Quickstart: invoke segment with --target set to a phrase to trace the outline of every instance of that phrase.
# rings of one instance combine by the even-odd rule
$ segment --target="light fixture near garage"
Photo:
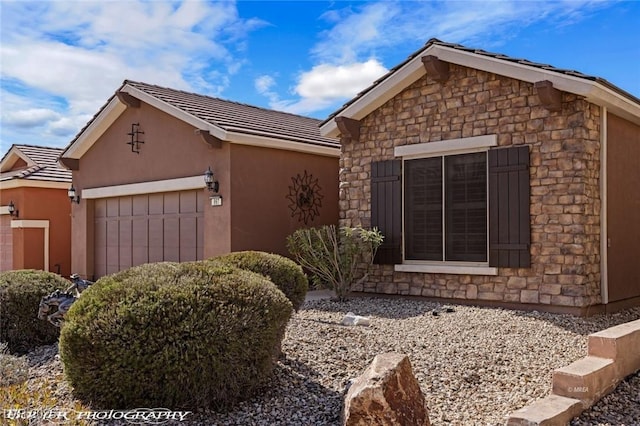
[[[68,190],[68,196],[70,200],[72,203],[74,202],[78,204],[80,203],[80,196],[81,195],[77,194],[76,190],[72,185]]]
[[[218,193],[219,189],[219,182],[216,180],[214,180],[214,176],[213,172],[209,166],[206,172],[205,170],[204,176],[204,180],[207,188],[210,192],[214,193]]]
[[[211,206],[217,207],[222,206],[222,196],[218,194],[219,188],[219,183],[216,179],[215,181],[213,172],[209,166],[207,170],[204,174],[204,178],[207,189],[211,192],[210,199]]]
[[[9,205],[7,207],[9,213],[11,217],[19,218],[19,210],[16,209],[14,204],[13,201],[10,201]]]

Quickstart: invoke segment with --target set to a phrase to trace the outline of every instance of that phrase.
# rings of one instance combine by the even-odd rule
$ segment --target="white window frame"
[[[395,147],[394,155],[403,159],[402,199],[405,199],[404,161],[409,160],[433,157],[439,157],[480,152],[487,152],[492,147],[497,146],[497,135],[488,135],[417,144]],[[440,273],[475,275],[498,275],[498,268],[488,266],[488,260],[484,262],[436,261],[410,260],[405,259],[405,215],[403,204],[402,215],[402,243],[403,263],[394,265],[394,270],[401,272]],[[487,182],[487,236],[489,231],[488,180]],[[488,237],[487,239],[487,257],[488,255]]]

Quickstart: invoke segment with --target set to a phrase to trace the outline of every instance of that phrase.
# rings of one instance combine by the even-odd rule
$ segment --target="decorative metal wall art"
[[[132,152],[139,154],[140,152],[140,148],[139,144],[144,144],[144,141],[140,140],[140,135],[145,133],[140,130],[140,123],[132,123],[131,130],[128,134],[130,137],[130,141],[126,143],[130,145]]]
[[[313,221],[315,217],[320,215],[321,201],[323,197],[321,193],[321,188],[318,183],[318,178],[315,178],[305,170],[303,175],[298,174],[292,178],[292,184],[289,188],[289,193],[286,197],[290,202],[289,207],[291,211],[291,216],[295,217],[306,225],[309,221]]]

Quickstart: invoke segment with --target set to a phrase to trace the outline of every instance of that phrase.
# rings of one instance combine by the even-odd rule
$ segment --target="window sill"
[[[394,266],[394,270],[400,272],[436,273],[473,275],[498,276],[498,268],[485,266],[472,266],[450,265],[438,265],[416,264],[398,264]]]

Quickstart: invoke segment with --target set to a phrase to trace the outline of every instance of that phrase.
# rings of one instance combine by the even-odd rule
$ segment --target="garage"
[[[182,262],[203,259],[203,225],[204,193],[200,190],[191,190],[96,199],[94,203],[95,261],[94,279],[129,267],[151,262],[167,261]]]
[[[287,255],[286,238],[298,228],[338,223],[338,201],[339,143],[333,138],[319,136],[319,120],[255,107],[234,102],[138,82],[125,81],[103,107],[60,155],[60,162],[72,172],[71,211],[73,272],[84,278],[94,279],[141,264],[162,261],[190,261],[210,258],[235,251],[258,250]],[[291,195],[299,191],[302,180],[313,186],[313,211],[304,215],[297,214],[299,207]]]

